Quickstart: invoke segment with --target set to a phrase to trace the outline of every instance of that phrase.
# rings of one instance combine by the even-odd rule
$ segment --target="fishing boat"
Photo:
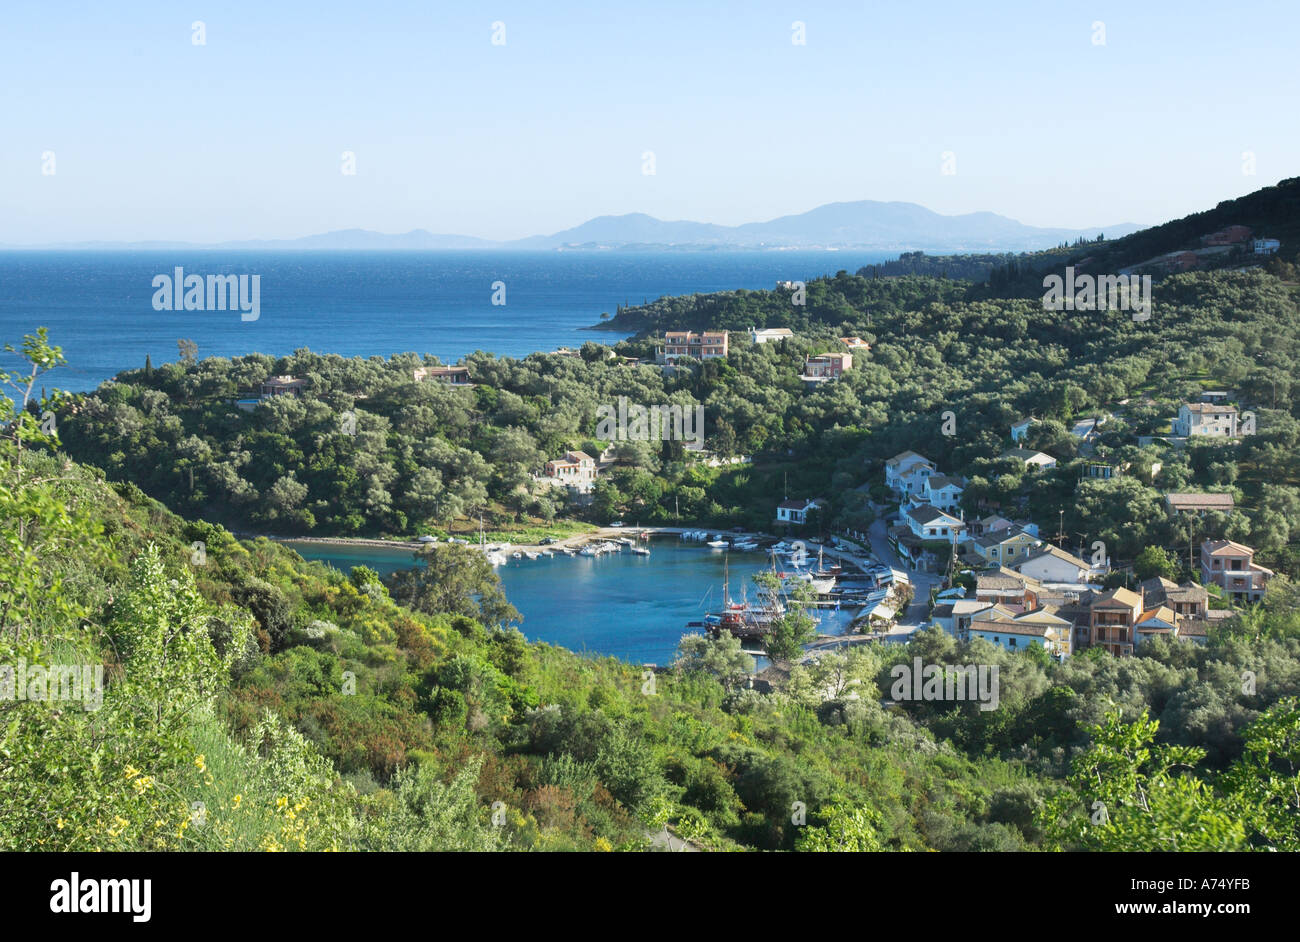
[[[600,551],[595,544],[587,544],[581,548],[578,552],[579,555],[589,557],[595,557],[599,555]]]
[[[730,545],[726,540],[722,540],[711,540],[707,542],[708,546],[716,549],[725,548]]]
[[[645,556],[649,556],[652,554],[648,548],[640,547],[633,547],[631,551],[635,554]]]
[[[525,552],[525,556],[530,560],[536,560],[540,554],[534,552]]]
[[[512,558],[519,559],[523,558],[523,554],[519,551],[515,551],[512,555]]]

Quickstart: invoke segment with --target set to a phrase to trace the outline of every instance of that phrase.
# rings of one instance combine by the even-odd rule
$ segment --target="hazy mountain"
[[[727,226],[689,221],[663,221],[642,213],[596,217],[576,227],[556,233],[503,242],[458,235],[434,234],[420,228],[403,234],[387,234],[358,229],[341,230],[294,239],[233,241],[210,244],[153,241],[132,243],[90,242],[20,247],[75,249],[125,249],[342,250],[551,249],[568,248],[601,249],[699,246],[725,248],[851,248],[883,250],[923,250],[932,252],[1021,251],[1047,248],[1082,237],[1093,240],[1100,232],[1111,238],[1131,233],[1143,227],[1128,223],[1083,230],[1029,226],[987,211],[947,217],[910,202],[859,201],[827,204],[801,214],[785,216],[770,221]]]

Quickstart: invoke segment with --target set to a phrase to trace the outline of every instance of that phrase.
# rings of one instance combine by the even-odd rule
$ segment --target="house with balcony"
[[[1216,511],[1226,513],[1231,512],[1236,505],[1232,494],[1220,493],[1200,493],[1185,492],[1166,494],[1166,504],[1170,511],[1176,514],[1189,513],[1203,513],[1209,511]]]
[[[1018,613],[999,605],[995,605],[972,616],[968,632],[970,638],[978,637],[1011,651],[1023,650],[1034,643],[1043,647],[1055,658],[1062,659],[1071,655],[1073,624],[1050,607],[1041,607]]]
[[[1176,638],[1179,633],[1180,621],[1172,610],[1167,606],[1156,606],[1158,607],[1142,610],[1134,627],[1135,644],[1140,644],[1158,637]]]
[[[582,451],[570,450],[561,458],[548,461],[545,466],[545,477],[555,484],[566,486],[581,494],[588,494],[592,491],[597,475],[596,460]]]
[[[1221,588],[1225,597],[1237,602],[1257,602],[1265,595],[1268,580],[1274,575],[1272,571],[1253,562],[1254,548],[1228,540],[1204,541],[1201,547],[1200,567],[1202,584],[1208,584],[1212,582]]]
[[[830,352],[807,357],[803,374],[799,377],[806,384],[814,385],[838,379],[845,373],[852,369],[852,354],[847,352],[840,353]]]
[[[1032,535],[1017,527],[1012,526],[1004,529],[989,532],[971,541],[970,552],[983,561],[987,566],[1013,568],[1015,564],[1025,560],[1037,550],[1041,542]]]
[[[665,333],[663,342],[656,352],[656,358],[658,362],[671,364],[680,357],[689,357],[701,360],[714,359],[724,359],[728,353],[728,339],[729,335],[727,331],[706,331],[698,333],[687,331],[669,331]]]
[[[1180,404],[1178,416],[1171,421],[1172,436],[1185,438],[1198,437],[1236,438],[1238,434],[1239,414],[1235,406],[1203,402]]]
[[[976,573],[976,599],[982,603],[990,605],[996,604],[1015,612],[1027,611],[1038,606],[1041,586],[1037,581],[1005,568]]]
[[[1190,581],[1181,585],[1162,577],[1154,577],[1141,583],[1139,589],[1143,597],[1144,607],[1151,608],[1165,606],[1171,609],[1180,620],[1204,617],[1208,610],[1208,591],[1202,586]]]
[[[260,383],[259,400],[269,400],[280,396],[289,395],[300,398],[306,385],[306,380],[287,375],[273,376]]]
[[[462,366],[449,366],[447,367],[422,367],[413,371],[414,381],[418,383],[428,381],[437,382],[457,388],[473,388],[474,384],[470,380],[469,368]]]
[[[1128,656],[1132,654],[1136,640],[1134,631],[1143,614],[1143,600],[1139,593],[1123,588],[1117,588],[1094,595],[1090,605],[1090,645],[1102,647],[1114,656]]]
[[[923,479],[919,496],[920,502],[926,503],[951,513],[959,510],[961,497],[968,482],[964,478],[942,474],[933,474]]]
[[[920,494],[925,479],[936,472],[936,467],[933,462],[912,451],[906,451],[886,461],[885,466],[885,482],[886,486],[903,495]]]

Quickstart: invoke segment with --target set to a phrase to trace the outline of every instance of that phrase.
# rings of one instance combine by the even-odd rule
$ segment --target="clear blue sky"
[[[911,200],[946,214],[988,209],[1036,225],[1080,227],[1128,221],[1157,223],[1300,173],[1300,3],[1272,0],[1241,3],[1038,0],[1034,2],[735,2],[573,3],[331,2],[83,2],[4,0],[0,44],[0,242],[290,237],[352,226],[394,232],[416,228],[502,239],[554,232],[600,214],[642,211],[663,218],[737,224],[854,199]],[[343,151],[356,153],[356,176],[339,172]],[[491,44],[492,22],[506,23],[506,45]],[[206,46],[190,42],[195,19],[206,24]],[[806,23],[806,46],[790,42],[795,20]],[[945,150],[956,154],[956,175],[939,172]],[[1242,174],[1242,152],[1255,153],[1257,175]],[[41,175],[44,151],[54,151],[56,175]],[[1106,45],[1093,45],[1093,21],[1105,22]],[[655,152],[656,175],[640,172],[646,150]]]

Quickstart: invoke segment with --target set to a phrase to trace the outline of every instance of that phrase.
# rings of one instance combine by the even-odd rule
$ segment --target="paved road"
[[[909,570],[889,545],[886,526],[883,517],[878,517],[869,527],[868,535],[873,553],[883,563],[901,571],[906,571],[914,589],[913,603],[899,616],[895,624],[883,640],[904,641],[925,623],[931,589],[941,584],[943,578],[937,574]]]

